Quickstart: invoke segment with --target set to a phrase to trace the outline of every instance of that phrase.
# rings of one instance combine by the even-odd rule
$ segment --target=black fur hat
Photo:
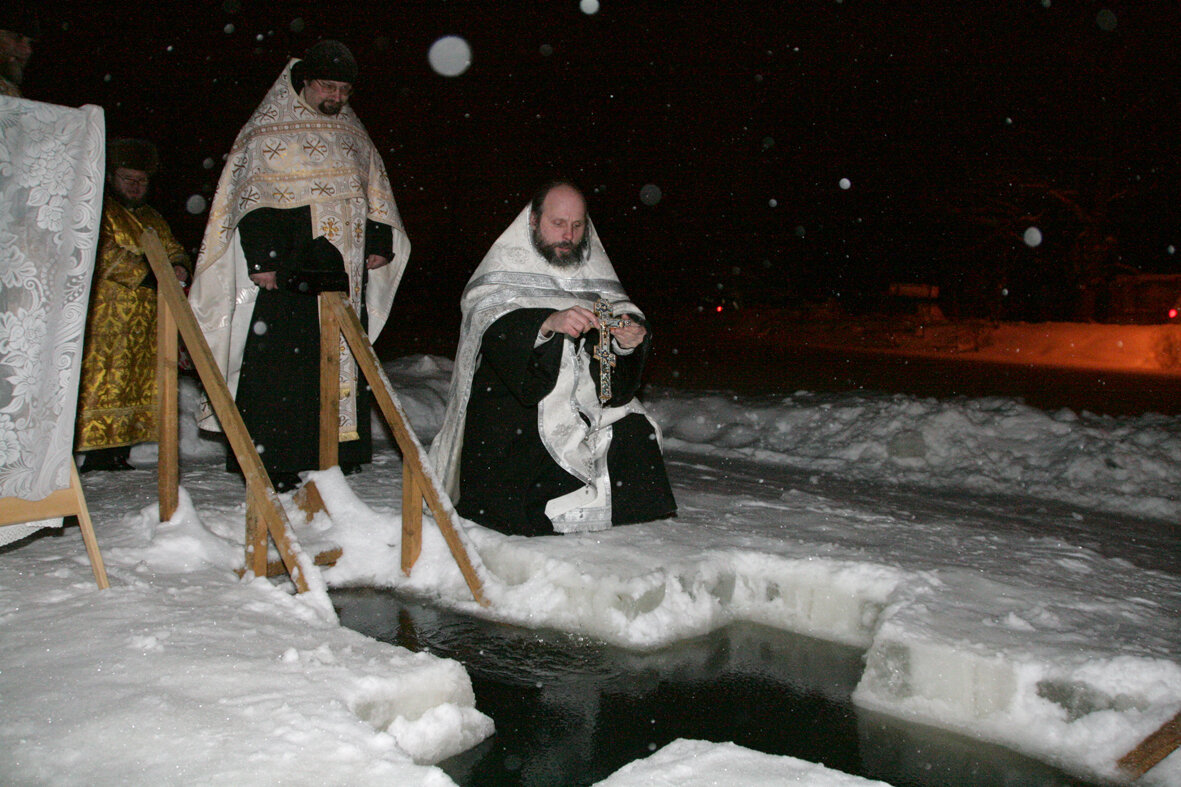
[[[307,81],[322,79],[350,83],[355,83],[358,72],[358,65],[353,55],[347,46],[337,40],[323,40],[309,48],[304,58],[292,67],[291,76],[293,86],[296,91],[301,91]]]
[[[6,30],[29,38],[35,41],[41,37],[41,31],[37,12],[22,2],[11,3],[6,0],[0,8],[0,30]]]
[[[107,145],[106,164],[107,172],[113,173],[120,168],[143,171],[150,177],[155,176],[159,168],[159,160],[157,148],[151,141],[140,139],[122,138],[109,141]]]

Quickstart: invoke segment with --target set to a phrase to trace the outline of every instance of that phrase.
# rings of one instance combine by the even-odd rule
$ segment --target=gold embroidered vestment
[[[132,445],[157,439],[158,392],[156,378],[156,290],[144,284],[151,269],[137,241],[145,229],[155,229],[172,264],[193,269],[187,254],[174,237],[163,216],[146,204],[130,210],[108,196],[104,202],[103,218],[88,315],[79,394],[79,409],[76,430],[77,451]]]

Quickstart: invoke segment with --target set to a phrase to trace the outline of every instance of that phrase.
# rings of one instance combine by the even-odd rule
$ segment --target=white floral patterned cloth
[[[85,323],[101,218],[105,138],[103,112],[100,107],[71,108],[0,95],[0,496],[37,500],[68,486]],[[7,543],[45,526],[61,526],[60,518],[0,528],[0,544]]]

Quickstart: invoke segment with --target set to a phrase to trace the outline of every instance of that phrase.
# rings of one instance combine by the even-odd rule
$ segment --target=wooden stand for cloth
[[[66,516],[77,516],[87,553],[98,587],[103,590],[110,586],[102,557],[98,547],[76,465],[70,462],[70,486],[52,493],[41,500],[33,501],[15,497],[0,497],[0,526],[19,524]]]

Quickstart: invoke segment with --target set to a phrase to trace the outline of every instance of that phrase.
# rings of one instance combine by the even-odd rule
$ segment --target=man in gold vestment
[[[80,471],[133,469],[129,461],[131,445],[157,440],[156,323],[156,279],[138,242],[145,229],[155,229],[181,282],[188,282],[193,267],[187,254],[175,238],[163,217],[144,202],[150,181],[159,166],[155,145],[143,140],[112,140],[107,150],[107,186],[85,338],[76,433],[76,449],[86,457]]]
[[[33,43],[39,35],[39,26],[35,12],[28,8],[23,8],[21,3],[17,3],[4,10],[0,10],[0,95],[22,97],[20,86],[23,81],[24,71],[33,51]]]

